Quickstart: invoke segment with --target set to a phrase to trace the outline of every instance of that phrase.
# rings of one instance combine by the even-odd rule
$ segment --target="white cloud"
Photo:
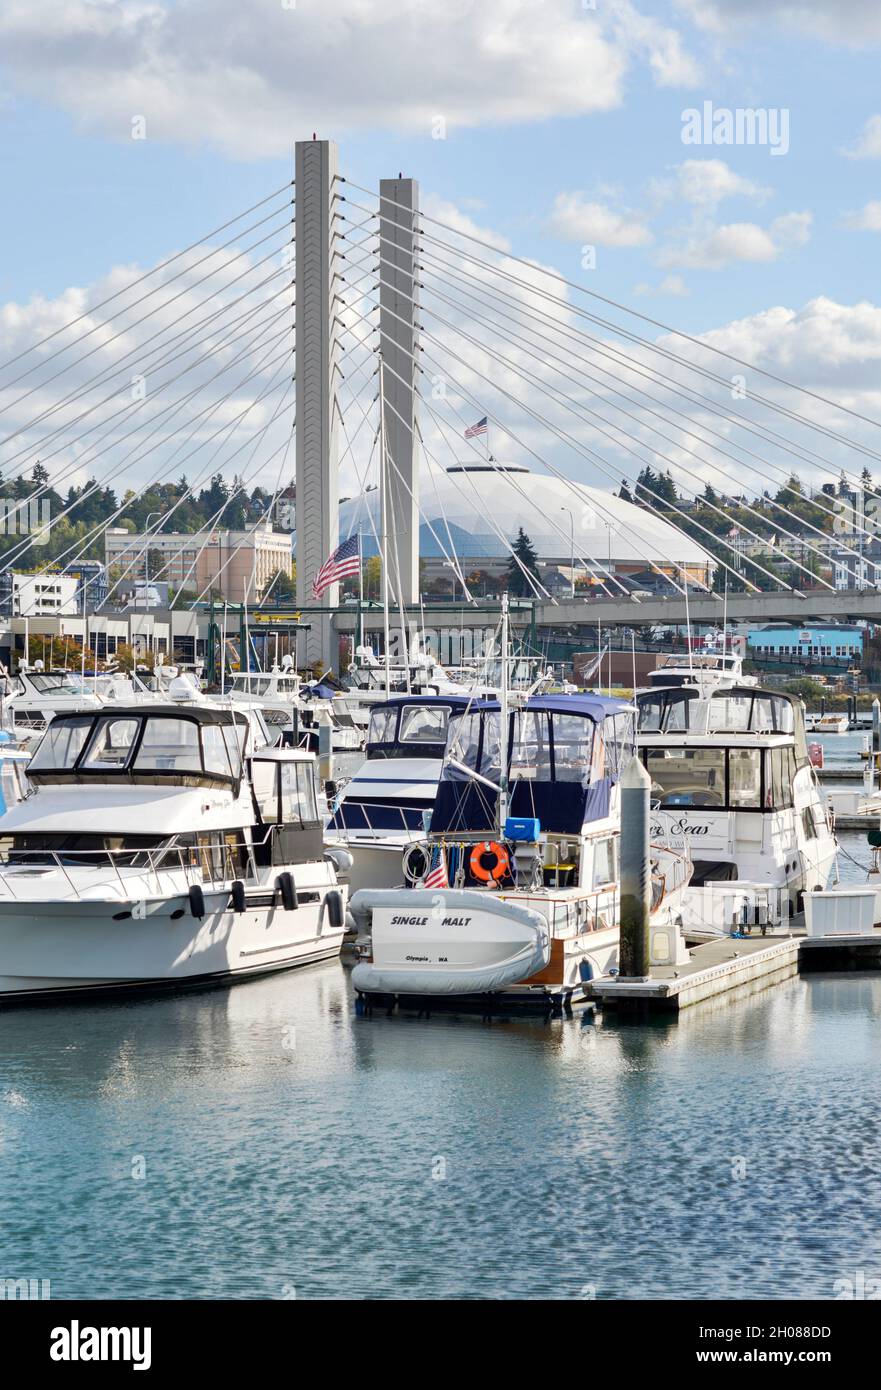
[[[660,296],[685,297],[690,293],[683,279],[680,275],[671,274],[664,277],[658,285],[654,286],[647,282],[641,282],[634,286],[634,294],[642,296]]]
[[[703,335],[703,340],[722,350],[852,407],[862,404],[877,410],[881,397],[881,307],[865,300],[848,306],[822,295],[807,302],[800,310],[778,306],[732,322]],[[799,410],[811,409],[802,402],[789,401]],[[853,422],[845,427],[850,434],[856,429]],[[772,394],[773,388],[757,387],[767,394]],[[683,353],[682,343],[675,351]],[[824,418],[830,419],[828,407]],[[667,347],[675,340],[667,339]]]
[[[709,208],[715,206],[724,199],[739,196],[762,202],[771,195],[772,190],[736,173],[723,159],[688,159],[674,167],[669,177],[653,181],[652,188],[654,195],[663,202],[675,197],[695,206]]]
[[[612,5],[613,12],[617,11],[619,32],[625,37],[627,44],[644,58],[659,87],[694,87],[700,80],[700,69],[694,58],[684,49],[681,37],[678,32],[639,12],[625,0]]]
[[[146,118],[147,138],[195,144],[205,141],[241,158],[284,155],[293,140],[316,129],[324,136],[370,127],[431,133],[433,121],[442,116],[449,128],[577,115],[613,109],[622,103],[625,78],[635,66],[647,66],[659,86],[693,82],[697,73],[676,31],[640,14],[628,0],[609,0],[594,13],[565,0],[449,0],[432,6],[420,0],[342,0],[285,7],[278,1],[242,6],[241,0],[183,0],[166,6],[146,0],[70,0],[53,10],[51,20],[30,0],[4,0],[0,15],[0,54],[15,89],[68,110],[84,125],[127,140],[133,115]]]
[[[768,26],[769,21],[777,21],[783,28],[845,44],[871,43],[881,40],[881,12],[875,0],[837,0],[833,5],[826,0],[678,0],[678,7],[699,27],[721,36],[738,38],[753,25]]]
[[[870,201],[858,212],[846,214],[844,218],[845,225],[854,230],[875,231],[881,231],[881,201]]]
[[[627,211],[618,212],[601,202],[586,200],[584,193],[576,192],[561,192],[556,198],[548,222],[548,228],[554,234],[567,240],[579,241],[587,244],[620,247],[637,247],[649,244],[654,238],[640,215]]]
[[[775,260],[786,251],[805,244],[809,237],[812,215],[808,212],[793,212],[776,218],[767,229],[751,222],[740,222],[708,227],[691,233],[683,244],[667,246],[658,256],[658,264],[667,267],[684,267],[700,269],[719,269],[736,262],[768,263]]]
[[[842,153],[847,157],[853,159],[876,159],[881,158],[881,115],[873,115],[867,119],[861,132],[853,145],[843,148]]]

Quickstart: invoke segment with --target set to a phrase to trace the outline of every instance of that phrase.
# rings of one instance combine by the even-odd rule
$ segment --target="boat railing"
[[[283,826],[270,824],[263,833],[249,837],[224,833],[222,838],[209,839],[208,831],[204,843],[166,845],[154,848],[133,847],[117,849],[31,849],[5,848],[0,855],[0,883],[11,898],[19,897],[15,890],[16,870],[56,869],[64,878],[76,899],[89,898],[97,885],[91,875],[85,892],[70,871],[80,869],[109,870],[125,895],[130,896],[133,885],[138,882],[148,892],[181,891],[169,883],[168,874],[182,875],[185,891],[195,884],[210,891],[224,891],[237,879],[259,882],[258,859],[272,863],[272,842]]]
[[[394,834],[402,833],[422,835],[426,833],[421,819],[422,813],[418,807],[403,807],[396,803],[363,802],[341,799],[331,806],[326,831],[346,843],[351,838],[365,835]],[[353,818],[364,824],[345,824],[347,810]]]

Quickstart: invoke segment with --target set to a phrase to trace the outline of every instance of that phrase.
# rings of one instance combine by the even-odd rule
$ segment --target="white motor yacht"
[[[469,1006],[515,1005],[555,1012],[585,999],[591,981],[616,969],[619,943],[619,894],[620,772],[633,755],[633,706],[588,695],[530,697],[506,717],[499,702],[478,702],[450,722],[448,743],[428,833],[408,848],[403,868],[409,885],[398,889],[358,889],[351,901],[361,959],[353,970],[353,985],[367,1001],[424,1006],[428,999]],[[682,896],[689,874],[688,848],[652,847],[652,929],[664,942],[665,962],[680,963],[685,949],[678,930]],[[501,770],[507,768],[503,807]]]
[[[352,882],[359,887],[395,887],[404,884],[402,861],[407,848],[425,838],[426,820],[434,806],[451,724],[467,712],[473,702],[463,696],[412,695],[375,703],[370,712],[364,759],[334,801],[327,831],[327,843],[345,847],[353,857]]]
[[[849,721],[847,715],[839,712],[828,712],[814,717],[811,724],[811,731],[820,734],[846,734],[849,730]]]
[[[803,705],[797,698],[753,685],[703,682],[656,686],[637,695],[639,754],[652,780],[653,837],[666,838],[673,847],[690,844],[694,872],[684,903],[686,932],[693,937],[725,933],[737,926],[783,927],[801,906],[803,892],[827,886],[836,868],[836,843],[825,801],[808,754]]]
[[[231,981],[324,959],[339,953],[344,931],[345,889],[337,883],[336,862],[324,852],[316,795],[313,756],[300,750],[251,746],[246,714],[208,704],[145,703],[56,715],[27,766],[31,795],[8,811],[2,821],[5,851],[0,862],[0,999],[6,1002]]]
[[[56,714],[87,709],[99,709],[105,702],[104,690],[109,682],[103,677],[84,676],[78,671],[47,671],[22,665],[15,676],[6,676],[7,688],[5,703],[17,733],[24,737],[43,732]]]

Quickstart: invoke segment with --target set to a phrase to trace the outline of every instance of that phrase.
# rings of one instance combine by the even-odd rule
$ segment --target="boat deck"
[[[689,963],[678,966],[655,966],[646,979],[603,978],[592,983],[590,996],[601,1006],[626,1011],[678,1011],[708,998],[761,988],[802,971],[881,969],[881,926],[866,933],[807,937],[801,914],[792,919],[786,931],[780,930],[738,938],[725,936],[691,947]]]
[[[678,967],[654,966],[646,979],[607,978],[593,982],[591,996],[604,1006],[622,1009],[635,1006],[641,1011],[646,1009],[679,1010],[709,997],[787,976],[797,972],[802,937],[792,932],[749,936],[742,938],[725,937],[706,942],[691,949],[689,962]]]

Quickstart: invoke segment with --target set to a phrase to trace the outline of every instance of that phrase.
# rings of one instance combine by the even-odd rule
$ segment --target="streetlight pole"
[[[575,599],[575,566],[574,529],[574,515],[571,509],[566,506],[561,506],[561,510],[567,512],[570,518],[570,533],[571,537],[570,554],[570,598]]]

